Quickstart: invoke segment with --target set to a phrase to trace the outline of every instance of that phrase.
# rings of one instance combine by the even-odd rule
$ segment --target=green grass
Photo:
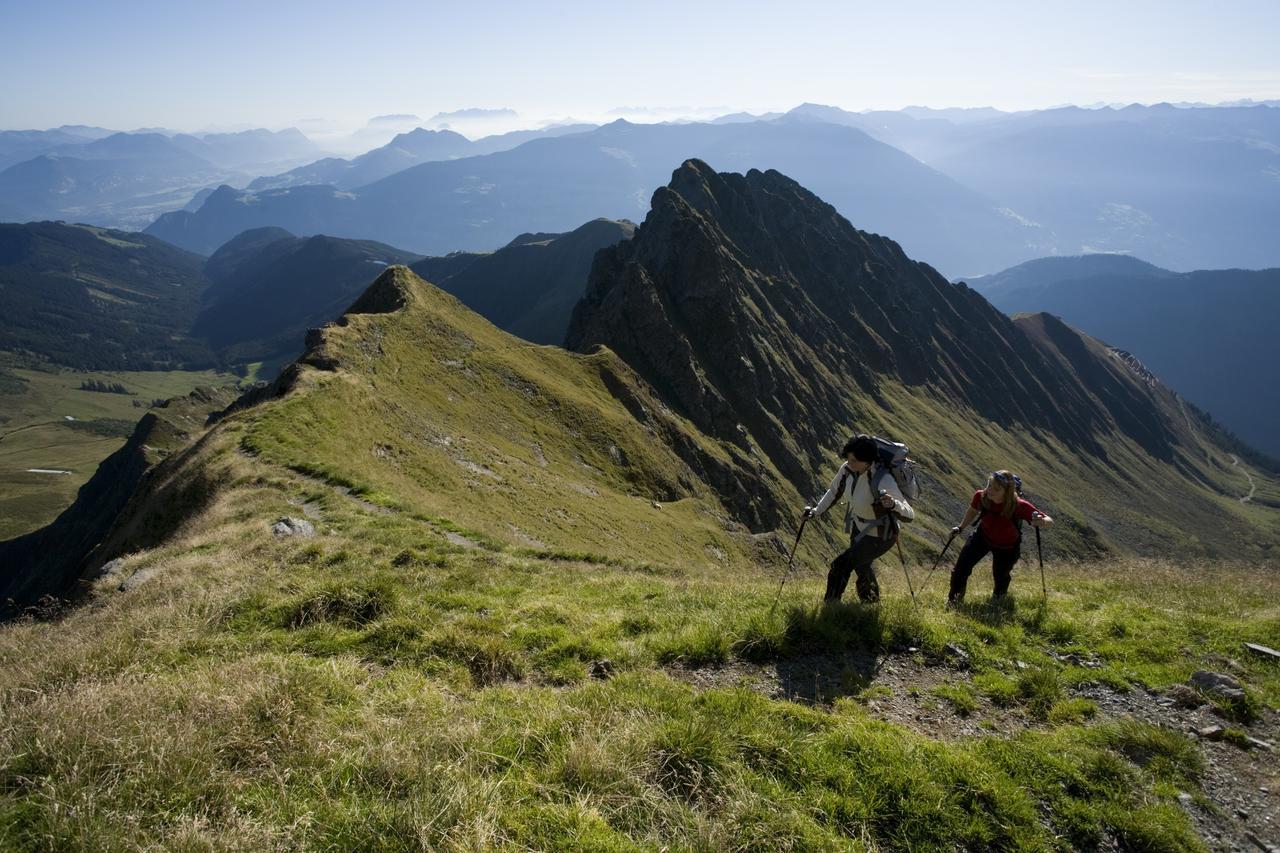
[[[208,371],[116,372],[42,371],[6,368],[7,380],[0,382],[0,410],[6,419],[0,425],[0,540],[12,538],[49,523],[74,500],[76,492],[93,474],[100,462],[122,445],[153,399],[184,395],[198,386],[232,384],[237,377]],[[91,380],[124,384],[135,396],[80,390],[80,383]],[[28,473],[31,468],[71,471],[66,475]]]
[[[1238,653],[1244,640],[1280,645],[1280,579],[1265,567],[1113,558],[1081,564],[1051,558],[1047,601],[1024,560],[1006,603],[979,604],[991,581],[975,572],[968,605],[945,611],[939,580],[913,603],[892,557],[881,563],[882,604],[821,604],[822,573],[837,535],[816,529],[775,607],[783,559],[768,541],[731,522],[706,483],[649,430],[680,425],[676,416],[652,414],[648,429],[618,405],[608,385],[629,380],[608,352],[585,358],[514,342],[446,301],[398,320],[365,315],[330,333],[342,372],[306,372],[291,396],[229,418],[158,474],[142,502],[170,499],[186,475],[217,486],[168,541],[127,555],[121,575],[149,578],[123,594],[118,576],[99,581],[91,602],[56,622],[0,626],[0,847],[6,849],[887,849],[1202,849],[1176,792],[1201,795],[1199,748],[1181,733],[1104,716],[1077,692],[1087,682],[1122,690],[1184,683],[1193,670],[1236,657],[1254,703],[1280,707],[1280,670]],[[868,700],[890,694],[874,673],[851,672],[844,662],[910,654],[915,664],[946,666],[949,644],[966,650],[967,670],[948,669],[934,696],[964,714],[990,700],[1025,731],[937,740],[876,718]],[[808,702],[776,700],[749,685],[815,663],[843,676]],[[307,502],[318,533],[311,539],[273,538],[269,525]],[[912,549],[920,559],[941,518],[921,515]],[[907,686],[892,701],[932,701],[927,688]],[[707,458],[725,461],[734,451],[706,441]],[[971,424],[951,418],[959,448]]]
[[[397,513],[383,515],[281,469],[277,474],[235,454],[236,431],[203,449],[206,464],[242,475],[180,539],[129,559],[126,574],[149,567],[157,574],[130,594],[113,594],[57,624],[16,624],[0,630],[0,679],[5,723],[0,741],[0,841],[7,847],[195,846],[353,848],[377,838],[389,847],[648,848],[680,841],[710,847],[1083,848],[1113,838],[1147,850],[1196,849],[1194,830],[1170,798],[1179,790],[1198,790],[1198,752],[1183,735],[1138,723],[1102,721],[1070,689],[1081,678],[1163,686],[1248,638],[1276,639],[1275,578],[1218,566],[1191,577],[1163,564],[1132,562],[1060,568],[1047,612],[1035,603],[945,611],[938,591],[913,608],[902,580],[887,576],[883,605],[819,607],[820,578],[801,574],[771,613],[774,585],[768,575],[697,568],[666,570],[507,547],[467,548],[448,541],[453,528]],[[974,684],[934,690],[957,711],[994,696],[1030,722],[1027,733],[942,743],[876,720],[852,697],[813,707],[773,700],[746,688],[691,688],[672,674],[682,668],[736,663],[774,667],[802,655],[915,648],[941,661],[941,642],[959,643],[970,652]],[[265,525],[304,497],[319,504],[321,534],[312,540],[272,540]],[[1272,708],[1280,701],[1280,677],[1250,660],[1244,678]],[[1107,649],[1101,671],[1061,665],[1044,652]],[[1157,581],[1171,593],[1157,608],[1139,593]],[[613,679],[593,679],[592,663],[611,660]],[[1116,636],[1120,620],[1143,629]]]

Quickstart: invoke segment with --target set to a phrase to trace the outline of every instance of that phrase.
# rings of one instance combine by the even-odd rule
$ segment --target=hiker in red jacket
[[[964,597],[968,579],[975,565],[991,552],[994,585],[992,599],[999,599],[1007,594],[1013,568],[1020,556],[1021,526],[1024,521],[1040,528],[1052,527],[1053,520],[1021,497],[1021,479],[1006,470],[992,472],[985,488],[975,492],[961,524],[951,530],[955,536],[977,519],[981,520],[961,551],[951,572],[949,604],[960,603]]]

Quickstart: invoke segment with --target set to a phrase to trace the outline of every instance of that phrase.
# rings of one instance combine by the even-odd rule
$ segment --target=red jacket
[[[1011,548],[1019,545],[1020,535],[1015,519],[1029,522],[1038,509],[1029,502],[1020,498],[1016,498],[1017,502],[1013,518],[1006,518],[1003,513],[1004,503],[991,503],[986,512],[981,515],[980,528],[987,542],[991,547],[1002,548]],[[979,489],[973,496],[970,507],[981,513],[984,490]]]

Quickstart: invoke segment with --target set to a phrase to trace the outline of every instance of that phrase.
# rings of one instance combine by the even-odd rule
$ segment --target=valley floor
[[[146,412],[154,400],[183,395],[197,387],[236,384],[237,376],[209,371],[88,372],[56,369],[40,370],[6,368],[0,352],[0,541],[17,537],[48,524],[70,505],[80,487],[91,478],[100,463],[127,440],[140,416]],[[81,384],[97,382],[106,386],[121,385],[130,393],[107,393],[84,390]],[[40,470],[66,472],[56,476]]]
[[[1200,849],[1280,843],[1276,763],[1280,664],[1243,648],[1245,641],[1280,647],[1280,577],[1273,567],[1129,560],[1047,566],[1051,594],[1041,602],[1034,562],[1020,565],[1011,606],[943,610],[939,576],[913,606],[896,563],[882,564],[883,604],[820,607],[818,570],[799,573],[773,609],[780,564],[702,569],[508,545],[373,495],[338,489],[211,440],[203,469],[222,484],[215,497],[163,544],[112,563],[77,608],[0,627],[0,845],[7,849],[750,849]],[[1195,670],[1215,670],[1241,683],[1241,692],[1186,686]],[[970,588],[976,602],[988,591],[980,568]]]

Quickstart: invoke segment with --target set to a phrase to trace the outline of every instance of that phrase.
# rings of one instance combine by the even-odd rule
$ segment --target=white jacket
[[[854,474],[845,462],[840,467],[826,493],[813,509],[815,516],[824,514],[841,496],[841,490],[848,503],[845,525],[846,532],[859,533],[876,519],[872,498],[879,496],[872,488],[871,479],[876,478],[876,490],[885,490],[894,500],[893,512],[903,521],[911,521],[915,518],[913,509],[903,496],[892,474],[875,463],[864,474]],[[883,527],[876,527],[866,535],[880,537]]]

